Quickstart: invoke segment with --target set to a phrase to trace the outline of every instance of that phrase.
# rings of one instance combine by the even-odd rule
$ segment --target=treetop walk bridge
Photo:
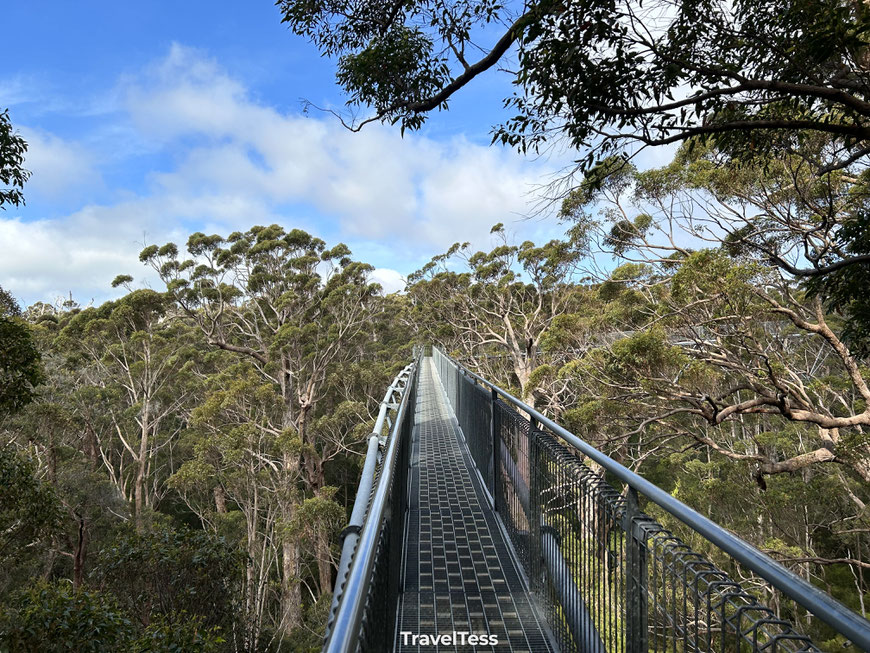
[[[622,653],[713,651],[819,651],[818,645],[800,632],[793,617],[818,619],[849,641],[837,650],[870,652],[870,623],[776,562],[518,400],[433,348],[431,356],[420,355],[396,377],[386,394],[372,435],[350,523],[343,533],[342,553],[324,647],[326,652],[455,651]],[[649,504],[673,518],[709,556],[696,551],[641,509]],[[738,565],[780,597],[776,611],[757,600],[758,586],[736,581]]]

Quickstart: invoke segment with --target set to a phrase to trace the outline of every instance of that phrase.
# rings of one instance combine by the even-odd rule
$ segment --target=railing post
[[[464,374],[457,365],[456,396],[454,411],[458,421],[462,426],[462,400],[461,398]]]
[[[500,426],[498,423],[498,414],[497,405],[498,395],[495,389],[490,388],[490,403],[491,409],[490,432],[490,440],[492,444],[492,493],[493,509],[497,511],[497,487],[500,451]]]
[[[625,532],[627,577],[625,589],[627,653],[647,653],[648,647],[647,554],[646,548],[645,535],[638,518],[641,514],[637,490],[629,486],[626,501],[623,528]]]
[[[537,592],[541,586],[542,570],[541,521],[540,488],[538,451],[537,447],[538,437],[537,420],[531,419],[528,442],[529,478],[528,486],[529,490],[529,560],[530,564],[529,577],[532,592]]]

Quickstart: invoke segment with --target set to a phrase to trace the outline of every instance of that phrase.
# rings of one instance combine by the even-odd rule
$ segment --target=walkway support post
[[[626,595],[625,600],[627,616],[627,653],[646,653],[648,649],[647,552],[645,534],[638,521],[643,515],[639,506],[639,497],[636,489],[629,486],[626,499],[623,529],[625,533],[628,576],[625,586]]]
[[[491,408],[490,433],[492,445],[492,463],[493,467],[492,480],[492,495],[493,509],[497,512],[497,490],[499,471],[500,441],[500,425],[498,422],[498,395],[495,389],[490,389],[490,404]]]

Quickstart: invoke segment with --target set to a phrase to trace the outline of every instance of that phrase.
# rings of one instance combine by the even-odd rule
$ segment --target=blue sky
[[[27,207],[0,210],[0,283],[26,304],[71,294],[83,304],[119,295],[108,286],[117,273],[132,274],[139,283],[154,283],[136,257],[144,243],[184,242],[192,231],[222,233],[273,222],[306,229],[332,244],[346,242],[358,258],[376,266],[375,277],[390,291],[402,286],[400,279],[458,240],[487,246],[490,226],[503,221],[521,237],[539,241],[560,235],[564,229],[554,220],[520,220],[530,211],[536,185],[546,182],[563,161],[524,158],[510,150],[489,146],[491,126],[498,120],[508,81],[492,73],[480,79],[454,101],[450,111],[434,115],[423,131],[401,137],[397,128],[372,125],[353,135],[328,114],[301,114],[301,98],[337,109],[344,101],[334,82],[334,63],[320,58],[312,45],[287,31],[272,0],[203,0],[128,2],[43,0],[38,3],[7,3],[3,10],[5,64],[0,75],[0,109],[8,107],[14,124],[31,144],[26,165],[34,174],[25,189]]]

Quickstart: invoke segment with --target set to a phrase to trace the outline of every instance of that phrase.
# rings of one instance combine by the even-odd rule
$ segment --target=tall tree
[[[44,379],[40,363],[41,357],[36,347],[30,328],[22,318],[20,308],[15,300],[9,292],[0,287],[0,417],[16,412],[32,401],[35,389]]]
[[[378,286],[367,281],[371,266],[352,261],[348,248],[342,244],[328,250],[324,242],[298,229],[287,231],[274,225],[231,234],[228,238],[195,234],[187,241],[188,260],[179,260],[176,245],[146,247],[140,258],[154,266],[185,315],[199,327],[211,347],[233,353],[245,361],[247,369],[275,395],[266,403],[273,408],[261,412],[248,426],[258,438],[266,438],[270,456],[277,454],[279,461],[259,462],[274,468],[279,484],[274,495],[278,501],[276,522],[285,527],[274,535],[281,544],[281,630],[287,634],[303,623],[303,605],[300,577],[303,556],[298,535],[292,528],[304,500],[325,493],[322,466],[323,449],[317,443],[317,432],[311,428],[319,403],[323,401],[328,375],[356,357],[353,341],[364,336]]]
[[[625,166],[599,180],[593,176],[564,203],[565,213],[581,221],[589,221],[582,208],[602,201],[603,248],[630,263],[618,269],[608,282],[622,288],[642,288],[646,294],[644,329],[633,337],[614,343],[606,357],[590,359],[598,369],[589,379],[609,378],[623,396],[630,395],[644,405],[639,429],[679,415],[693,415],[712,426],[724,425],[745,415],[770,415],[809,426],[811,435],[803,434],[803,446],[786,456],[784,450],[747,453],[738,441],[735,447],[723,446],[704,429],[673,425],[676,430],[734,459],[757,461],[759,476],[795,471],[812,464],[838,463],[870,481],[870,455],[865,434],[870,425],[867,368],[844,340],[842,319],[826,310],[817,292],[805,283],[845,269],[863,276],[869,261],[863,254],[851,252],[842,235],[866,219],[866,181],[848,168],[819,175],[799,152],[759,165],[719,158],[714,149],[701,156],[697,148],[692,154],[685,149],[669,167],[640,173]],[[864,327],[861,313],[846,314],[859,334]]]
[[[552,241],[539,247],[530,241],[510,246],[502,225],[498,224],[491,230],[501,242],[489,252],[467,253],[468,244],[455,245],[409,277],[409,295],[414,306],[414,316],[421,331],[449,350],[470,358],[475,366],[491,378],[504,378],[503,369],[508,372],[508,384],[517,386],[524,401],[535,405],[534,384],[530,383],[533,373],[542,362],[539,350],[543,339],[553,324],[571,313],[577,302],[579,291],[573,286],[584,252],[574,242]],[[455,260],[461,261],[465,269],[457,273],[447,266]]]
[[[96,369],[95,384],[117,395],[109,414],[114,432],[114,443],[99,442],[101,457],[111,477],[125,497],[132,499],[137,525],[143,529],[146,509],[153,509],[165,487],[166,480],[174,470],[158,470],[155,458],[162,449],[171,447],[180,427],[177,414],[190,393],[185,384],[185,367],[193,353],[183,324],[166,320],[170,302],[167,297],[151,290],[136,290],[116,302],[108,302],[98,308],[89,308],[72,317],[61,334],[69,349],[82,352]],[[149,484],[159,477],[163,479],[152,489]]]

